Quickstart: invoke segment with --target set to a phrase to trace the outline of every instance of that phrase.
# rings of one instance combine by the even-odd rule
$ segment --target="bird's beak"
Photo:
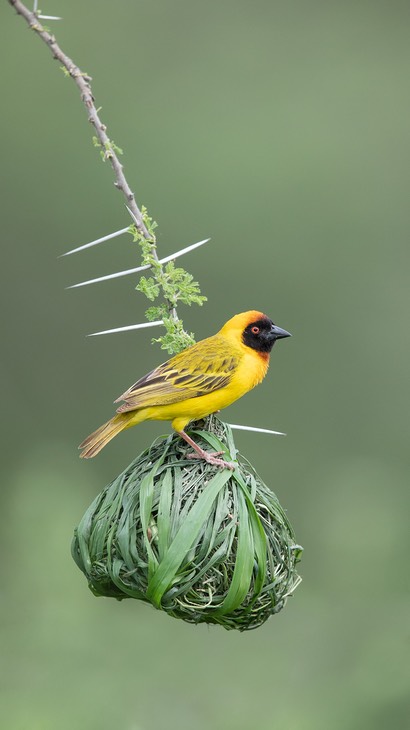
[[[289,332],[285,330],[274,324],[272,324],[271,330],[269,334],[269,338],[274,340],[288,337],[292,336]]]

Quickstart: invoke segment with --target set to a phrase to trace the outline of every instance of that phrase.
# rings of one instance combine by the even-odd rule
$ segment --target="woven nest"
[[[229,426],[213,416],[206,420],[206,431],[195,424],[190,433],[202,447],[225,452],[225,457],[238,463],[234,472],[209,465],[205,461],[186,459],[187,446],[176,434],[158,439],[129,465],[127,469],[102,491],[86,512],[75,532],[72,548],[74,560],[87,577],[90,588],[95,595],[138,599],[150,603],[172,616],[193,623],[212,623],[243,631],[256,628],[284,607],[287,598],[301,581],[295,568],[303,549],[295,543],[293,531],[285,514],[276,497],[261,480],[250,465],[237,453]]]

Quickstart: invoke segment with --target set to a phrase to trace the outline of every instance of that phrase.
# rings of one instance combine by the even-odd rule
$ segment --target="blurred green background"
[[[209,235],[213,242],[183,259],[210,300],[203,308],[180,309],[186,325],[199,339],[215,332],[234,313],[256,307],[295,335],[276,347],[265,384],[224,412],[228,421],[287,431],[287,439],[237,432],[237,444],[280,498],[306,551],[300,569],[304,581],[282,612],[256,631],[244,634],[182,624],[140,603],[93,598],[69,554],[72,532],[94,495],[169,425],[149,423],[120,436],[94,462],[79,462],[76,444],[112,413],[114,397],[167,356],[151,343],[152,330],[86,339],[89,332],[142,321],[145,304],[132,277],[67,292],[66,285],[139,264],[138,254],[127,236],[65,259],[58,254],[129,224],[122,199],[113,186],[112,170],[101,162],[75,85],[64,77],[44,46],[4,2],[1,7],[2,193],[2,386],[1,592],[2,718],[7,730],[145,730],[149,728],[339,730],[406,728],[409,715],[409,491],[408,487],[409,285],[409,4],[398,0],[321,2],[159,0],[109,3],[53,0],[40,5],[45,12],[65,17],[52,26],[63,49],[94,78],[93,88],[111,137],[124,149],[124,166],[137,197],[159,222],[159,251],[164,255]]]

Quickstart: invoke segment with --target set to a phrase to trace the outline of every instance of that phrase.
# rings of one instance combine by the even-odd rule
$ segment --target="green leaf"
[[[181,320],[174,316],[177,307],[180,302],[189,306],[196,303],[200,306],[208,299],[201,295],[198,282],[194,281],[193,276],[181,267],[176,267],[174,261],[170,261],[164,267],[159,261],[156,254],[156,241],[154,232],[158,224],[150,217],[144,204],[141,208],[141,216],[148,233],[148,239],[133,223],[129,228],[130,233],[141,248],[142,264],[150,267],[150,277],[141,276],[136,289],[145,295],[150,301],[154,301],[162,295],[163,301],[155,307],[147,308],[146,315],[148,321],[163,320],[166,333],[158,337],[151,339],[152,343],[157,343],[170,354],[175,354],[195,343],[194,335],[185,331]],[[105,160],[110,150],[115,148],[110,141],[103,156]]]
[[[160,291],[160,287],[155,281],[153,277],[145,278],[147,277],[142,276],[136,288],[137,290],[143,292],[149,300],[154,301],[159,295]]]
[[[161,319],[165,316],[166,312],[166,309],[164,305],[160,305],[158,306],[154,306],[149,308],[145,311],[145,315],[148,321],[155,321]]]

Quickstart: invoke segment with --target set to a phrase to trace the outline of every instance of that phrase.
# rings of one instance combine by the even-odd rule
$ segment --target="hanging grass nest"
[[[126,470],[104,489],[87,510],[75,532],[72,548],[74,560],[87,577],[90,589],[96,596],[110,596],[118,599],[135,598],[150,603],[172,616],[193,623],[211,623],[242,631],[256,628],[284,607],[287,599],[301,581],[295,568],[303,549],[295,543],[293,531],[277,498],[260,479],[248,462],[237,454],[230,427],[212,415],[206,422],[206,429],[193,427],[190,432],[202,447],[224,452],[225,457],[237,464],[235,471],[212,466],[201,460],[186,459],[187,446],[176,434],[158,439],[129,465]]]

